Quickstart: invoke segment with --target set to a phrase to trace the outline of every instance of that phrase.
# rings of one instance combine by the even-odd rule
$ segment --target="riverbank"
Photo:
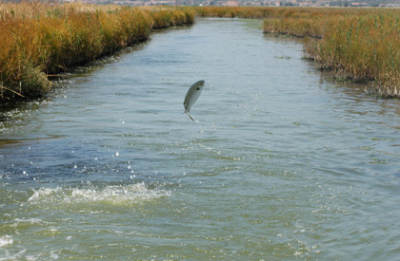
[[[400,43],[399,18],[400,10],[376,8],[292,8],[255,7],[205,7],[195,9],[200,16],[255,18],[264,18],[264,33],[270,33],[287,34],[292,36],[304,38],[305,50],[309,57],[319,63],[322,70],[329,70],[334,72],[337,78],[348,79],[358,82],[374,81],[375,90],[378,95],[385,97],[400,97]]]
[[[51,83],[48,78],[56,74],[70,70],[75,67],[114,53],[125,47],[147,40],[153,30],[182,25],[188,25],[194,23],[194,12],[188,9],[170,8],[137,8],[114,6],[100,6],[77,4],[61,4],[53,5],[35,2],[31,3],[11,4],[0,4],[0,38],[3,39],[0,51],[0,101],[2,106],[9,106],[20,100],[27,100],[41,97],[51,89]]]
[[[62,4],[52,5],[35,2],[15,4],[0,4],[0,37],[2,41],[2,47],[0,51],[0,103],[2,107],[15,104],[17,101],[37,98],[46,94],[51,88],[50,77],[97,59],[114,53],[126,47],[146,40],[153,30],[193,23],[195,15],[202,17],[232,17],[264,19],[264,32],[290,35],[305,38],[304,45],[308,56],[320,64],[321,69],[333,71],[338,78],[345,78],[360,82],[374,81],[377,94],[387,97],[400,97],[400,36],[398,16],[400,11],[387,9],[301,8],[249,7],[185,7],[173,8],[149,7],[135,8],[110,5]]]
[[[400,97],[400,44],[399,17],[400,11],[384,9],[357,9],[353,11],[349,11],[342,9],[307,9],[295,11],[288,16],[275,18],[268,18],[264,20],[264,32],[270,32],[290,35],[307,38],[305,42],[305,50],[311,59],[319,63],[322,70],[329,70],[334,72],[337,78],[361,82],[375,81],[373,85],[377,94],[384,97]]]

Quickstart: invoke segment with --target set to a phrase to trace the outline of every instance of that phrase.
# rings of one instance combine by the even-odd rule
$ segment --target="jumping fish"
[[[200,95],[203,88],[205,82],[204,80],[200,80],[200,81],[195,82],[189,89],[186,94],[185,99],[183,104],[185,109],[184,113],[187,114],[190,119],[194,121],[193,117],[190,114],[190,110],[194,103],[196,102]]]

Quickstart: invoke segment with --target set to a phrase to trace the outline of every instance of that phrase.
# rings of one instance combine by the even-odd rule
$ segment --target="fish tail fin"
[[[193,121],[195,121],[193,117],[191,116],[189,112],[185,112],[186,115]]]

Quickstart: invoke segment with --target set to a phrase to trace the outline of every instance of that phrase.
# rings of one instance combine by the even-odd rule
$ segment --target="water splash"
[[[72,204],[77,203],[87,203],[98,202],[116,205],[134,204],[156,199],[163,197],[170,196],[170,192],[168,191],[156,189],[148,189],[144,183],[138,183],[129,185],[107,186],[101,189],[96,187],[86,188],[64,188],[60,187],[54,188],[41,188],[37,190],[34,190],[33,194],[29,197],[28,202],[33,203],[68,203]]]
[[[14,242],[13,238],[11,236],[7,235],[0,237],[0,248],[4,247],[8,245],[12,245]]]

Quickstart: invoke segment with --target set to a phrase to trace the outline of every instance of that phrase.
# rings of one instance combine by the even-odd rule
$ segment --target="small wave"
[[[16,222],[12,225],[16,227],[22,225],[41,225],[45,225],[50,223],[48,222],[46,222],[41,219],[37,218],[16,218],[14,221]]]
[[[159,198],[169,196],[171,192],[157,189],[148,189],[144,183],[137,183],[137,184],[113,186],[107,186],[101,189],[97,188],[63,188],[59,187],[55,188],[41,188],[34,191],[32,195],[28,200],[28,202],[35,203],[52,203],[50,202],[59,203],[61,202],[66,203],[82,203],[99,202],[118,205],[123,204],[133,204],[156,199]]]
[[[26,256],[24,259],[24,254],[26,253],[26,249],[23,249],[18,252],[13,254],[12,254],[6,251],[5,255],[4,257],[0,256],[0,261],[4,261],[19,260],[37,260],[36,258],[31,256]]]
[[[13,244],[13,242],[14,242],[12,237],[8,235],[6,235],[1,237],[0,238],[0,248],[5,246]]]

